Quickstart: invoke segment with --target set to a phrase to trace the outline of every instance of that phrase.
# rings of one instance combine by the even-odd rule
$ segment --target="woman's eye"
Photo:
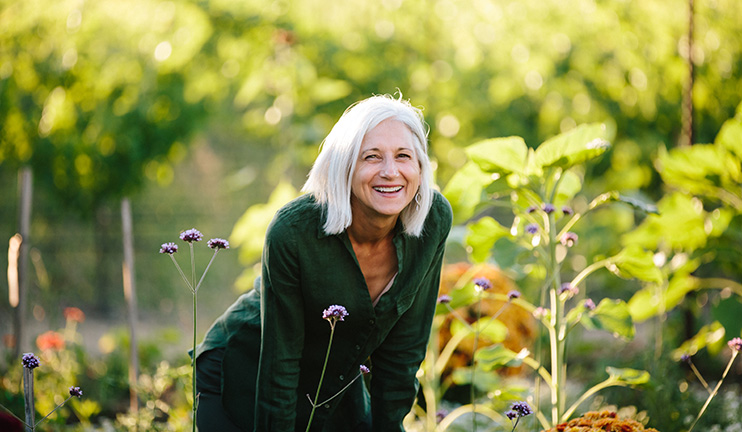
[[[406,153],[403,153],[398,155],[399,158],[407,159],[411,159],[412,157],[411,155]]]
[[[379,159],[379,156],[374,154],[372,154],[364,157],[364,160],[370,160]]]

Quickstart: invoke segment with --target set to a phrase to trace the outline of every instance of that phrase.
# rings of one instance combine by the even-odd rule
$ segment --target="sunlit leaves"
[[[521,354],[514,352],[508,349],[501,344],[495,344],[488,347],[481,348],[475,355],[475,359],[483,371],[490,371],[505,367],[516,367],[521,365],[523,361]]]
[[[508,137],[506,138],[495,138],[486,140],[469,146],[466,150],[467,155],[485,172],[503,174],[517,173],[518,174],[525,174],[526,160],[528,153],[528,149],[525,143],[521,137]]]
[[[484,262],[490,256],[490,252],[496,241],[501,238],[510,235],[509,230],[498,223],[494,218],[486,216],[467,226],[467,235],[465,239],[466,244],[471,248],[470,255],[473,261],[479,263]]]
[[[554,166],[566,169],[577,164],[581,164],[602,154],[610,148],[610,135],[607,127],[602,124],[586,124],[579,126],[572,130],[549,139],[540,145],[536,150],[535,154],[537,163],[544,168]]]
[[[617,337],[627,339],[632,339],[635,333],[635,329],[627,304],[621,300],[603,299],[594,310],[584,313],[579,322],[585,327],[589,329],[596,329],[608,331]]]
[[[443,191],[444,194],[451,204],[454,214],[454,222],[459,223],[464,222],[474,214],[476,208],[482,203],[484,187],[493,181],[491,175],[484,172],[473,162],[469,162],[457,172],[448,183]]]
[[[616,255],[610,258],[610,262],[608,269],[618,276],[627,279],[635,278],[644,281],[658,283],[663,282],[663,274],[654,262],[654,255],[651,251],[645,250],[635,244],[631,244],[622,250]]]

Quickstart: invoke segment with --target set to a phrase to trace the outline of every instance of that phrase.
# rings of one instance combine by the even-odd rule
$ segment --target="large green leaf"
[[[632,340],[636,331],[627,305],[623,300],[603,299],[596,308],[588,313],[583,315],[580,323],[588,329],[598,329],[611,332],[614,336]]]
[[[490,256],[491,250],[497,240],[510,234],[508,229],[500,224],[492,217],[487,216],[481,218],[477,221],[468,225],[465,240],[466,245],[471,246],[470,255],[473,261],[477,263],[483,262]]]
[[[504,367],[516,367],[522,364],[523,358],[517,353],[508,349],[501,344],[495,344],[481,349],[476,352],[475,358],[478,363],[479,367],[486,371],[490,371]]]
[[[528,154],[528,149],[523,138],[515,136],[509,137],[488,139],[474,144],[466,148],[466,152],[470,159],[478,165],[483,171],[491,173],[507,174],[511,173],[524,174],[526,166]]]
[[[637,292],[629,301],[629,311],[633,319],[637,321],[643,321],[654,316],[671,310],[682,302],[682,301],[689,292],[699,289],[699,279],[686,273],[678,273],[673,276],[664,292],[658,291],[658,287],[647,287]]]
[[[604,153],[610,146],[610,138],[608,128],[603,124],[585,124],[549,139],[540,145],[535,152],[535,160],[537,164],[543,167],[557,166],[565,169],[594,158]]]
[[[611,271],[620,277],[627,279],[634,278],[647,282],[660,283],[665,279],[661,271],[654,262],[654,253],[643,249],[639,246],[634,244],[630,244],[609,260],[613,265],[607,266]]]
[[[477,206],[485,200],[483,193],[485,187],[493,181],[491,174],[483,172],[476,163],[470,161],[457,171],[450,180],[443,191],[444,196],[448,199],[452,207],[454,216],[454,224],[462,223],[473,215]]]
[[[634,230],[622,236],[622,243],[639,245],[647,249],[656,249],[663,246],[675,249],[682,249],[690,252],[706,245],[708,234],[706,230],[706,215],[700,201],[683,193],[676,192],[665,196],[658,204],[659,214],[655,215],[650,215]]]

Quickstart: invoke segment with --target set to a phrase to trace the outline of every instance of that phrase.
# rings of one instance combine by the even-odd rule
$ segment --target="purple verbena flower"
[[[219,238],[213,238],[208,241],[207,244],[208,247],[214,249],[229,249],[229,243],[227,240]]]
[[[344,318],[348,316],[348,312],[347,312],[346,308],[340,305],[332,305],[323,311],[323,319],[333,322],[334,321],[344,321]]]
[[[524,417],[529,415],[533,412],[531,408],[526,401],[520,401],[512,404],[511,409],[512,411],[516,412],[518,417]]]
[[[519,291],[515,290],[510,290],[507,295],[509,300],[511,300],[516,299],[521,297],[521,293]]]
[[[549,203],[547,203],[543,205],[542,209],[546,214],[550,214],[554,212],[556,210],[554,205]]]
[[[447,415],[448,414],[446,410],[442,409],[441,409],[436,412],[436,423],[440,423]]]
[[[452,299],[451,296],[444,294],[437,299],[437,302],[441,304],[445,304],[450,303]]]
[[[559,289],[558,290],[558,294],[560,294],[567,293],[570,298],[579,293],[579,288],[575,286],[574,286],[570,283],[563,283]]]
[[[590,299],[589,298],[585,300],[584,305],[585,308],[590,311],[594,310],[596,307],[595,303]]]
[[[79,398],[83,395],[83,393],[80,387],[71,386],[69,389],[69,392],[70,396],[75,396]]]
[[[531,223],[533,224],[529,224],[525,227],[525,231],[530,234],[537,234],[539,230],[539,226],[537,224]]]
[[[562,207],[562,213],[565,215],[570,215],[574,214],[574,212],[572,208],[566,205]]]
[[[183,231],[180,235],[180,239],[189,243],[201,241],[203,237],[202,233],[194,228]]]
[[[370,373],[370,369],[368,367],[364,365],[360,365],[359,368],[359,369],[362,374],[366,374]]]
[[[530,214],[531,213],[535,212],[537,209],[538,208],[534,205],[530,205],[526,210],[526,212]]]
[[[682,362],[689,363],[691,362],[691,356],[688,354],[683,354],[680,359]]]
[[[492,288],[492,284],[490,280],[486,278],[480,277],[473,280],[476,291],[484,291],[488,290]]]
[[[24,368],[33,369],[39,367],[40,363],[39,358],[37,357],[32,353],[24,353],[22,357],[22,364]]]
[[[732,349],[737,351],[738,352],[742,351],[742,338],[737,337],[735,338],[734,338],[728,342],[728,346]]]
[[[563,245],[567,247],[571,247],[578,242],[578,237],[576,233],[572,232],[567,232],[561,237],[560,241]]]
[[[178,247],[175,243],[171,242],[161,244],[161,248],[159,252],[164,254],[168,254],[172,255],[178,251]]]
[[[537,307],[533,312],[534,317],[538,319],[540,319],[546,317],[548,312],[547,309],[546,309],[542,307]]]
[[[511,410],[510,410],[505,413],[508,419],[513,420],[517,418],[518,416],[518,415],[515,411]]]

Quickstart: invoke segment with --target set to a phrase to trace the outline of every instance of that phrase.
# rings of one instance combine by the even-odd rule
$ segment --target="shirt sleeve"
[[[255,430],[263,432],[294,431],[297,398],[296,393],[299,377],[299,363],[301,358],[304,338],[304,304],[299,278],[300,270],[297,249],[293,243],[293,236],[284,224],[274,223],[267,234],[263,252],[261,312],[261,349],[256,394],[255,419]]]
[[[400,318],[377,350],[372,354],[371,405],[374,431],[404,431],[402,421],[409,412],[416,396],[418,388],[416,374],[425,355],[430,333],[440,281],[441,269],[447,234],[450,227],[450,206],[447,220],[445,217],[442,223],[446,230],[438,244],[432,261],[421,282],[420,288],[410,307]]]

